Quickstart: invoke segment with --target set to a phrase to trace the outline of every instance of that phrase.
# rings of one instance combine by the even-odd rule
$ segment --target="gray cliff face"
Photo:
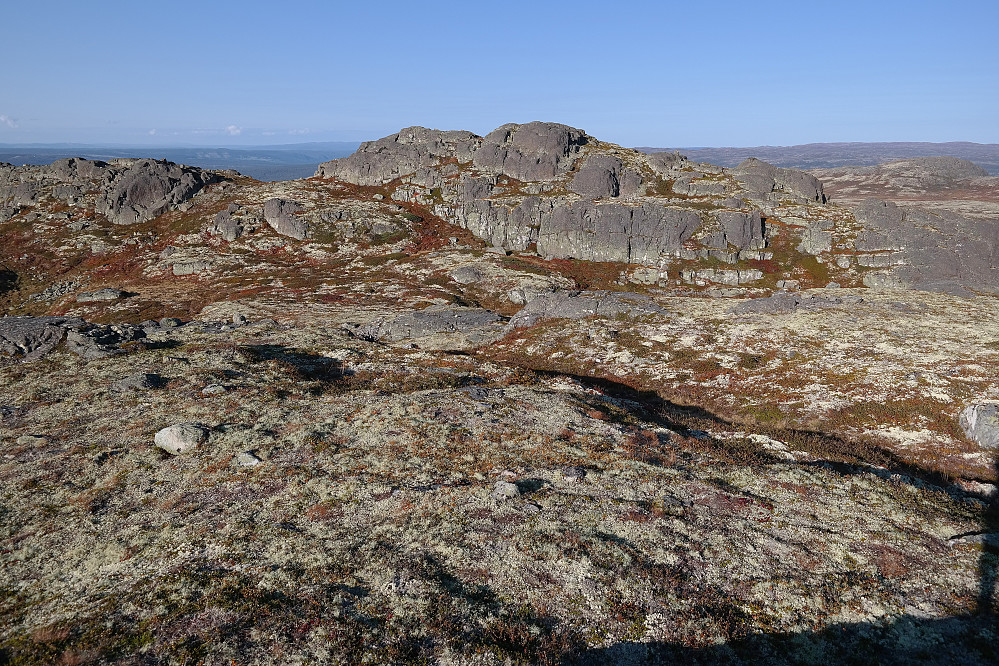
[[[701,221],[696,213],[649,203],[634,207],[617,204],[595,205],[589,202],[581,201],[557,209],[540,229],[538,241],[539,254],[556,258],[575,258],[596,261],[611,261],[655,265],[664,257],[679,251],[681,244],[688,240],[700,225]]]
[[[855,217],[864,227],[856,242],[857,249],[868,254],[861,260],[871,267],[885,269],[865,275],[865,285],[874,287],[894,286],[960,293],[966,288],[996,293],[999,289],[999,226],[993,221],[972,220],[948,211],[932,212],[916,208],[900,207],[893,203],[871,199],[854,208]]]

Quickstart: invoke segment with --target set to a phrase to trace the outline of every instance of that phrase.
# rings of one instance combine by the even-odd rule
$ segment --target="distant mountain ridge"
[[[120,157],[154,158],[209,169],[233,169],[262,181],[287,180],[310,177],[321,162],[351,154],[358,148],[360,142],[313,142],[309,143],[262,146],[221,147],[183,147],[121,146],[94,144],[0,144],[0,163],[47,165],[59,159],[74,157],[104,161]]]
[[[692,160],[714,164],[725,167],[731,167],[750,157],[755,157],[781,167],[804,169],[829,168],[844,166],[874,166],[888,161],[918,157],[950,156],[968,160],[982,167],[992,175],[999,175],[999,144],[982,144],[970,142],[947,142],[943,143],[923,142],[849,142],[845,143],[816,143],[788,146],[731,147],[703,148],[672,148],[638,147],[640,151],[649,153],[679,151]]]

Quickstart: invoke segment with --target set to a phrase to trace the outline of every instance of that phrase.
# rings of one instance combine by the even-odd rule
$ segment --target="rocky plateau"
[[[0,664],[659,664],[996,663],[999,659],[999,477],[999,179],[963,159],[935,157],[804,172],[749,158],[731,169],[623,148],[562,124],[534,122],[503,126],[486,135],[411,127],[321,165],[312,179],[271,182],[149,159],[61,159],[50,165],[0,168]]]

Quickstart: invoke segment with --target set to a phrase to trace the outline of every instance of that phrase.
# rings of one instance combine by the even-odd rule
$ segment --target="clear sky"
[[[0,67],[0,142],[112,142],[129,144],[240,145],[379,138],[412,124],[485,133],[503,123],[548,120],[580,127],[598,138],[629,146],[754,146],[836,141],[970,141],[999,144],[999,0],[788,0],[534,1],[466,2],[427,1],[275,2],[210,0],[206,2],[35,0],[0,2],[3,63]]]

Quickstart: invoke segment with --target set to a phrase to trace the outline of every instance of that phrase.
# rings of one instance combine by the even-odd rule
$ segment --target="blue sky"
[[[547,120],[574,125],[599,138],[629,146],[753,146],[835,141],[971,141],[999,144],[999,3],[994,0],[875,0],[736,2],[726,0],[558,2],[266,2],[58,1],[2,2],[4,64],[0,68],[0,142],[106,142],[166,145],[238,145],[379,138],[412,124],[485,133],[502,123]]]

